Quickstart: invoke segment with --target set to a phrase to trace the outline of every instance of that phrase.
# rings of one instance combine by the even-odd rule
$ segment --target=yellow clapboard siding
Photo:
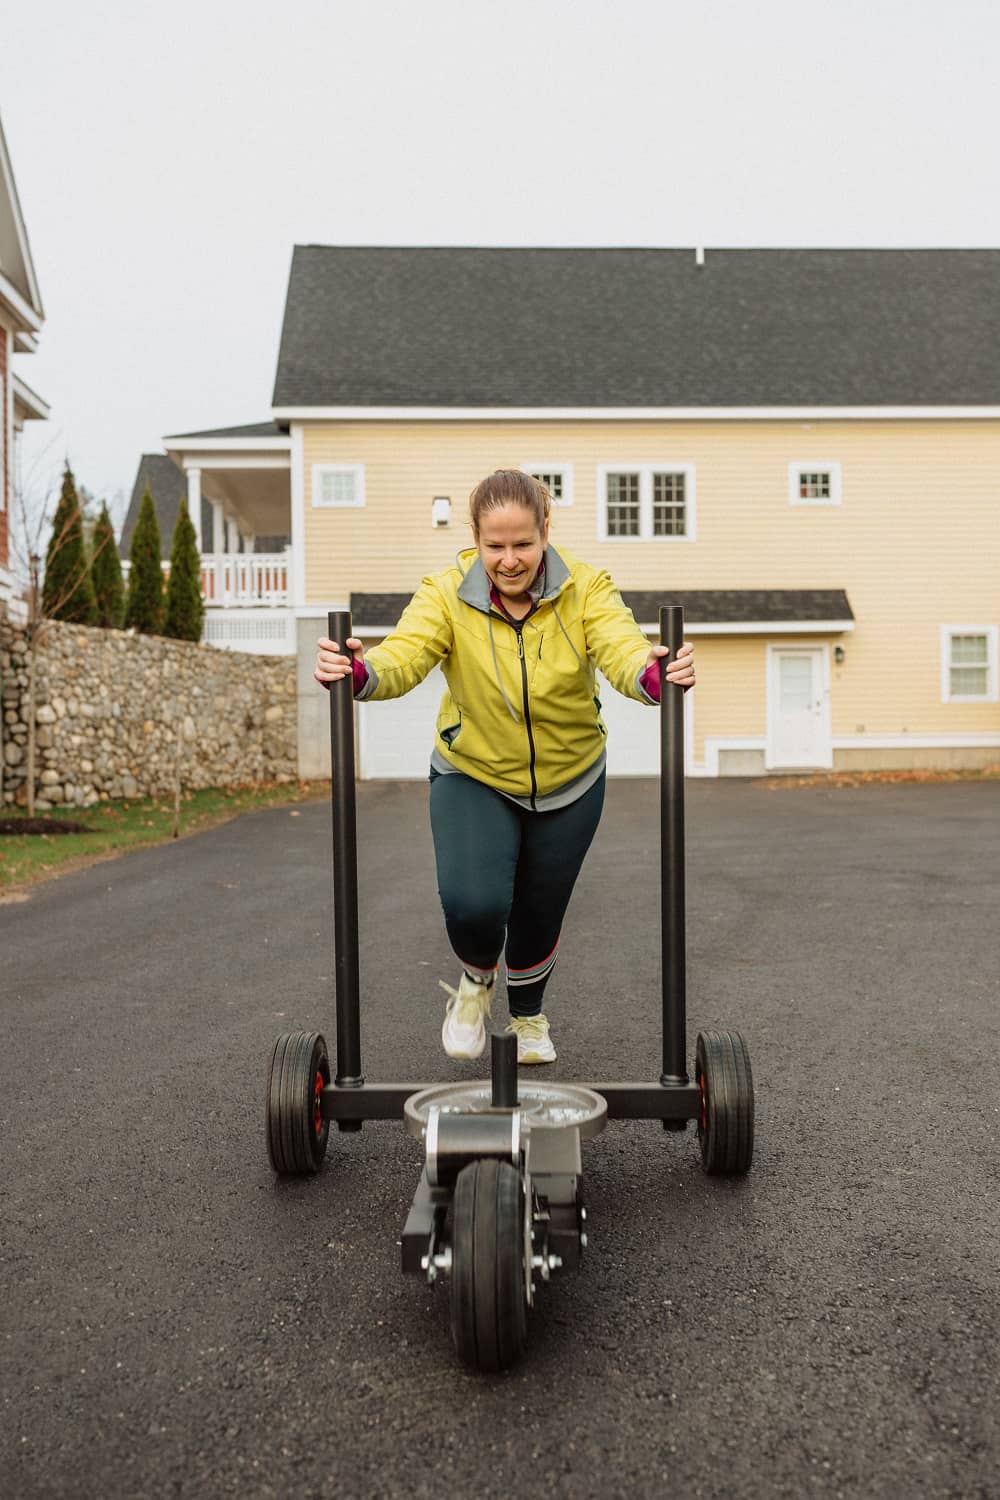
[[[998,733],[998,704],[942,704],[940,626],[996,624],[1000,611],[1000,423],[970,421],[835,421],[318,423],[305,426],[305,597],[312,604],[347,598],[352,591],[411,592],[423,575],[444,569],[470,540],[466,519],[469,491],[487,472],[533,460],[573,465],[574,505],[553,511],[552,542],[610,571],[623,590],[846,588],[857,624],[842,640],[847,659],[831,671],[833,735]],[[629,462],[695,465],[696,541],[598,541],[597,465]],[[785,636],[700,638],[697,731],[699,760],[705,735],[764,735],[766,728],[766,645]],[[311,470],[316,462],[363,463],[368,501],[363,509],[312,509]],[[788,497],[788,465],[840,463],[843,499],[839,505],[792,506]],[[452,525],[435,531],[430,524],[431,499],[440,494],[452,498]],[[789,638],[833,642],[804,632]]]

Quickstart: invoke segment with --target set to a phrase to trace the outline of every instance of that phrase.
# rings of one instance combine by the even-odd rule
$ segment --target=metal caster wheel
[[[267,1099],[267,1149],[272,1168],[282,1176],[307,1176],[319,1171],[325,1156],[330,1124],[321,1115],[321,1095],[331,1076],[325,1040],[320,1034],[299,1032],[281,1035],[277,1040],[271,1060]]]
[[[524,1190],[521,1176],[512,1164],[495,1159],[482,1159],[467,1166],[458,1174],[453,1197],[452,1216],[450,1312],[453,1341],[460,1358],[471,1368],[492,1373],[507,1368],[522,1354],[526,1340],[526,1291],[524,1213]]]
[[[699,1032],[696,1047],[696,1077],[702,1096],[698,1135],[704,1170],[708,1175],[737,1175],[747,1172],[752,1162],[754,1134],[754,1090],[748,1050],[740,1032]]]

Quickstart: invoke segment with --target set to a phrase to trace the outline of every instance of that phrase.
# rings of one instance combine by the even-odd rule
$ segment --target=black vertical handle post
[[[499,1033],[491,1036],[491,1103],[494,1108],[518,1108],[518,1092],[517,1038],[511,1033]]]
[[[661,924],[663,1012],[663,1073],[660,1082],[666,1085],[687,1084],[686,1055],[686,981],[684,791],[684,689],[666,680],[666,663],[675,661],[683,641],[683,607],[666,605],[659,610],[660,643],[669,647],[669,657],[660,658],[660,733],[661,778],[660,801],[661,844]]]
[[[353,683],[351,673],[330,685],[331,763],[336,1020],[337,1030],[337,1087],[361,1086],[360,1009],[355,762]],[[328,612],[328,636],[348,655],[346,640],[352,633],[350,611]]]

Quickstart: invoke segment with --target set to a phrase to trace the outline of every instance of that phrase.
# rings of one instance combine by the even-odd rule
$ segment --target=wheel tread
[[[268,1082],[266,1132],[268,1154],[272,1167],[279,1175],[296,1176],[311,1175],[321,1170],[330,1128],[325,1120],[318,1136],[314,1130],[315,1079],[318,1071],[327,1082],[330,1074],[326,1044],[321,1034],[300,1031],[279,1036],[273,1050]]]
[[[696,1054],[697,1075],[705,1082],[707,1126],[698,1130],[704,1169],[709,1175],[740,1175],[748,1170],[752,1162],[754,1138],[754,1095],[749,1053],[744,1039],[739,1032],[704,1031],[698,1035]]]

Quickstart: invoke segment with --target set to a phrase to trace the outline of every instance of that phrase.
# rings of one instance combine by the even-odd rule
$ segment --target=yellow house
[[[373,640],[389,630],[422,575],[445,568],[468,541],[467,498],[476,481],[496,467],[520,467],[544,478],[555,496],[551,543],[608,569],[651,636],[660,603],[684,603],[687,637],[696,643],[700,681],[686,701],[688,774],[714,776],[882,767],[973,767],[999,762],[998,627],[1000,620],[1000,251],[377,248],[302,246],[293,255],[270,427],[241,431],[266,438],[271,494],[279,446],[288,488],[287,528],[269,513],[269,529],[290,534],[288,604],[300,666],[300,770],[314,776],[328,767],[326,697],[312,680],[312,664],[328,608],[351,607],[358,633]],[[359,707],[360,775],[426,776],[439,686],[433,678],[403,701]],[[611,774],[656,773],[656,714],[604,692]],[[238,515],[224,432],[170,438],[167,448],[192,478],[210,452]]]

